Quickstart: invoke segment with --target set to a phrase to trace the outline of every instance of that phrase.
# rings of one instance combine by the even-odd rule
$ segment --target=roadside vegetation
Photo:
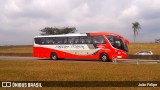
[[[22,46],[0,46],[0,53],[33,53],[33,47],[30,45],[26,45]]]

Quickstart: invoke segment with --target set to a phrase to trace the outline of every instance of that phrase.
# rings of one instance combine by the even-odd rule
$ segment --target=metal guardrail
[[[139,59],[152,60],[160,60],[160,55],[128,55],[128,58],[131,59]]]
[[[112,60],[115,64],[123,63],[126,64],[160,64],[160,60],[149,60],[135,59],[116,59],[116,58]]]

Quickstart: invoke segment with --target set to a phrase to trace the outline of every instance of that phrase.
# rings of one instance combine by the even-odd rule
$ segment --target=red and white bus
[[[34,39],[34,44],[33,48],[34,54],[35,57],[44,58],[49,58],[54,60],[59,59],[66,59],[64,58],[73,59],[86,59],[95,60],[110,61],[114,59],[115,58],[127,58],[127,53],[128,51],[127,44],[129,44],[129,41],[117,34],[105,32],[95,32],[91,33],[75,34],[54,35],[42,36],[36,36]]]

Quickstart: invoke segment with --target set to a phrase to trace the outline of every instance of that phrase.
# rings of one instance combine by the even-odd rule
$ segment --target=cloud
[[[132,1],[126,0],[120,0],[122,1],[114,0],[60,0],[1,0],[0,3],[0,12],[1,10],[0,19],[0,40],[1,44],[0,45],[11,44],[32,44],[33,37],[36,35],[39,35],[41,29],[47,26],[50,27],[59,26],[57,27],[70,26],[74,26],[78,29],[78,33],[90,32],[97,31],[102,31],[118,33],[128,39],[132,42],[133,40],[133,34],[132,25],[131,23],[136,21],[140,22],[142,28],[139,35],[139,40],[145,42],[153,42],[155,38],[160,38],[160,29],[159,25],[160,21],[160,1],[158,0],[130,0]]]
[[[138,16],[139,12],[139,8],[138,7],[133,5],[134,6],[131,6],[123,11],[122,10],[121,17],[126,18],[134,18]]]

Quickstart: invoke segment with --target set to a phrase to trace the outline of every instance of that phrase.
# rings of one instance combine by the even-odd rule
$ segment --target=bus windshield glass
[[[109,35],[110,36],[106,36],[109,41],[114,48],[120,49],[128,52],[128,48],[124,41],[115,36]]]

